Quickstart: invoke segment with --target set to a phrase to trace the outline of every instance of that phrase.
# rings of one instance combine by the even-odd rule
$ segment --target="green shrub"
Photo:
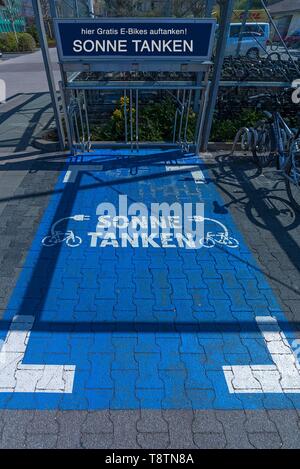
[[[173,134],[174,118],[176,110],[176,102],[170,97],[164,97],[159,102],[151,101],[146,104],[139,105],[139,139],[145,141],[170,142],[173,138]],[[124,139],[125,125],[124,98],[122,97],[113,112],[110,118],[105,124],[99,125],[91,125],[92,140],[107,141],[121,141]],[[196,121],[196,116],[194,112],[190,110],[189,117],[189,124],[187,128],[187,136],[188,140],[192,140]],[[127,112],[128,132],[129,134],[129,99],[127,96]],[[135,122],[135,107],[132,111],[133,122]],[[133,139],[135,139],[135,125],[133,125]],[[177,130],[178,132],[179,119],[177,121]]]
[[[0,50],[3,52],[18,52],[33,51],[36,47],[36,43],[33,37],[28,33],[19,33],[9,32],[7,33],[0,33]]]
[[[36,43],[34,39],[31,35],[31,34],[25,32],[23,33],[18,33],[18,50],[23,52],[28,51],[34,51],[36,48]]]
[[[33,38],[35,41],[36,45],[39,45],[39,37],[37,29],[35,25],[33,24],[29,26],[28,26],[26,30],[26,32],[30,34]]]
[[[210,140],[214,142],[224,142],[233,140],[238,130],[242,127],[247,126],[247,127],[252,126],[260,119],[262,118],[262,113],[252,109],[245,109],[239,113],[236,117],[232,117],[227,119],[221,119],[216,116],[214,117]]]
[[[0,50],[3,52],[13,52],[17,50],[17,43],[15,33],[11,32],[7,32],[9,33],[0,33]]]

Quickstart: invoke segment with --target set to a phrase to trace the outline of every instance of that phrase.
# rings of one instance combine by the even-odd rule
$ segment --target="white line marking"
[[[74,183],[76,180],[78,172],[85,171],[93,171],[98,172],[103,170],[103,165],[97,164],[93,165],[89,164],[73,164],[75,165],[70,164],[68,167],[70,168],[67,170],[63,180],[63,183]]]
[[[173,165],[171,166],[166,166],[166,171],[171,171],[176,172],[178,171],[189,170],[196,184],[204,184],[205,182],[205,178],[203,172],[200,170],[198,166],[178,165]]]
[[[287,340],[285,335],[280,329],[276,319],[270,316],[264,317],[257,317],[256,321],[261,332],[265,340],[265,342],[274,364],[268,365],[254,365],[222,366],[224,373],[228,388],[230,393],[300,393],[300,366]]]
[[[63,180],[63,184],[64,183],[70,182],[69,181],[71,177],[72,171],[68,170],[68,172],[67,170]]]
[[[191,172],[192,176],[193,177],[196,184],[203,184],[205,183],[205,179],[204,175],[202,171],[198,169],[199,170],[193,171]]]
[[[22,364],[23,359],[25,354],[34,320],[34,316],[19,315],[14,317],[6,338],[0,352],[0,392],[21,392],[25,393],[29,392],[50,393],[72,393],[75,371],[75,365],[46,365]]]

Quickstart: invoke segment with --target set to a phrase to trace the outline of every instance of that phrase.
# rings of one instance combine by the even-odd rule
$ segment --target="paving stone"
[[[164,433],[139,433],[137,436],[137,442],[140,447],[140,448],[147,449],[166,449],[170,448],[170,442],[168,433],[162,432]]]
[[[59,428],[59,424],[56,420],[56,415],[53,411],[49,411],[43,410],[45,411],[35,411],[33,418],[29,423],[26,428],[27,434],[35,433],[40,434],[44,433],[49,434],[57,434]]]
[[[208,411],[196,410],[194,412],[194,418],[192,424],[192,429],[193,433],[213,433],[211,432],[218,433],[223,433],[223,427],[220,421],[218,420],[216,412],[212,410]]]
[[[103,449],[115,447],[113,443],[113,433],[103,433],[95,434],[83,433],[81,437],[81,444],[82,448],[89,449]]]
[[[282,442],[280,437],[277,432],[275,433],[271,433],[265,432],[263,433],[248,433],[248,437],[251,444],[254,448],[259,449],[277,449],[282,448]]]
[[[170,446],[173,448],[179,448],[184,449],[191,448],[195,448],[193,441],[192,429],[193,415],[193,411],[180,411],[164,410],[163,413],[164,418],[168,423],[170,439]]]
[[[218,410],[216,414],[218,421],[222,423],[223,429],[226,439],[226,448],[235,449],[249,449],[253,448],[249,441],[247,433],[245,430],[245,426],[246,416],[242,411],[231,411],[230,414],[226,411],[222,411]]]
[[[110,417],[109,410],[104,410],[106,411],[89,412],[86,416],[85,420],[81,427],[81,432],[91,434],[95,433],[97,434],[104,433],[113,433],[113,423]]]
[[[200,449],[221,449],[226,447],[226,439],[224,434],[222,433],[194,433],[194,441],[196,446]]]
[[[4,423],[0,445],[0,447],[13,449],[14,448],[21,448],[25,447],[26,434],[26,430],[33,418],[33,413],[29,411],[5,411],[2,416]]]
[[[245,429],[248,433],[252,433],[256,432],[261,433],[265,432],[268,433],[272,433],[276,432],[276,427],[273,421],[269,417],[268,413],[264,410],[261,410],[258,412],[254,410],[252,411],[245,409],[246,418],[245,425]]]
[[[57,448],[68,449],[81,447],[81,428],[86,419],[87,412],[73,411],[66,411],[62,412],[58,412],[57,417],[57,421],[59,425],[59,428],[57,444]]]
[[[58,436],[55,434],[39,433],[41,434],[35,433],[31,434],[28,434],[26,438],[26,448],[35,449],[51,449],[56,448]]]
[[[114,433],[113,446],[117,448],[138,448],[136,433],[137,422],[140,417],[139,411],[124,410],[116,412],[112,411],[110,413],[110,417],[113,422],[114,428]]]
[[[140,409],[140,417],[137,421],[137,433],[168,433],[168,421],[164,418],[164,414],[160,410]]]
[[[275,424],[281,439],[283,449],[296,449],[300,447],[300,438],[299,427],[300,419],[296,411],[292,410],[269,410],[268,415],[271,421]]]

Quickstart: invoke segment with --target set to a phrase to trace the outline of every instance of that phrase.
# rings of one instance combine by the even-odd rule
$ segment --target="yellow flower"
[[[124,106],[125,98],[122,96],[120,99],[120,103],[123,107]],[[130,104],[129,103],[129,99],[130,98],[126,97],[126,105]]]
[[[122,119],[122,114],[121,110],[117,109],[113,112],[113,117],[116,119]]]

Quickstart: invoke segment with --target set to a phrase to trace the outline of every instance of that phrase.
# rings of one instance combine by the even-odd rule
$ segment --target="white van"
[[[265,53],[270,34],[270,27],[269,23],[245,23],[241,36],[240,47],[239,55],[245,55],[253,57],[257,57]],[[241,31],[242,23],[231,23],[225,51],[225,56],[235,56],[238,46],[239,39]]]

